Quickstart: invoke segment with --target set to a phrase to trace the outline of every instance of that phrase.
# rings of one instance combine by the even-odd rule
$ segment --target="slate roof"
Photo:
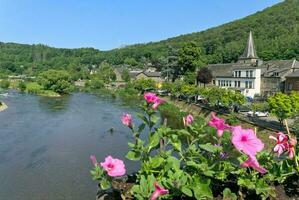
[[[295,77],[293,78],[298,77],[299,77],[299,70],[296,71],[291,73],[286,76],[287,77],[291,77],[289,78]]]
[[[264,77],[276,77],[274,76],[281,77],[287,76],[290,73],[292,68],[297,69],[299,69],[299,62],[295,60],[270,60],[272,61],[267,61],[265,62],[260,66],[262,75]],[[277,75],[278,72],[278,76],[277,76]]]
[[[254,44],[253,35],[252,37],[252,33],[250,30],[249,37],[247,43],[247,45],[245,49],[243,54],[240,57],[240,59],[257,58],[258,58]]]

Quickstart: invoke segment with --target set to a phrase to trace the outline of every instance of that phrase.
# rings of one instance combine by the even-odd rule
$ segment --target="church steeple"
[[[254,44],[253,35],[252,37],[252,33],[250,30],[249,35],[249,36],[246,47],[243,54],[239,57],[239,61],[246,63],[257,63],[255,62],[259,59],[258,58]]]

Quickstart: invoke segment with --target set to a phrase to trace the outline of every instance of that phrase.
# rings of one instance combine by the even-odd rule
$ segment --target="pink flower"
[[[151,200],[155,200],[161,196],[169,193],[169,190],[168,190],[164,188],[157,184],[159,183],[155,182],[154,184],[155,188],[155,190],[152,195],[150,199]]]
[[[144,99],[145,99],[147,103],[155,103],[155,102],[158,97],[157,98],[156,94],[149,92],[145,93],[144,94]]]
[[[297,143],[297,142],[296,138],[291,138],[289,141],[288,147],[289,157],[291,159],[293,159],[295,155],[295,147]]]
[[[242,163],[241,162],[241,167],[250,167],[254,169],[263,174],[267,172],[267,170],[261,166],[260,165],[257,160],[255,156],[249,156],[247,160]]]
[[[288,145],[288,136],[280,132],[279,132],[277,133],[276,134],[276,138],[272,136],[269,136],[269,138],[274,139],[276,141],[276,145],[274,146],[273,151],[277,153],[279,157],[286,149],[287,151]]]
[[[186,126],[191,125],[194,119],[192,115],[190,114],[185,117],[183,117],[183,122],[185,127]]]
[[[90,159],[93,165],[96,166],[98,165],[98,163],[95,155],[90,155]]]
[[[153,109],[156,109],[160,104],[164,103],[164,101],[157,97],[156,96],[156,100],[155,100],[153,105],[152,106]]]
[[[129,114],[123,114],[121,118],[122,123],[130,128],[132,128],[132,116]]]
[[[249,156],[255,156],[257,152],[260,152],[264,147],[264,145],[261,140],[257,138],[253,130],[251,129],[242,129],[242,127],[241,126],[237,126],[232,128],[233,135],[232,136],[232,142],[236,149],[237,149],[240,151],[241,151]]]
[[[123,176],[126,172],[125,166],[123,161],[118,159],[114,159],[112,156],[108,156],[105,158],[105,162],[101,162],[100,165],[105,169],[103,170],[107,171],[108,175],[114,177],[119,176]]]
[[[225,120],[221,118],[216,117],[215,113],[213,111],[211,114],[212,119],[208,122],[209,125],[217,129],[217,136],[220,137],[223,135],[224,130],[229,130],[231,127],[229,125],[225,124]]]

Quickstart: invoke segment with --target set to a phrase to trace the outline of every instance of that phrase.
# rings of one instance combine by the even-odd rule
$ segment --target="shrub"
[[[0,83],[0,88],[7,89],[9,88],[10,84],[11,83],[7,80],[1,80]]]
[[[43,89],[43,87],[37,83],[35,82],[30,82],[26,84],[26,90],[28,93],[35,94],[40,94]]]
[[[18,85],[18,87],[23,93],[26,89],[26,85],[24,81],[20,81]]]

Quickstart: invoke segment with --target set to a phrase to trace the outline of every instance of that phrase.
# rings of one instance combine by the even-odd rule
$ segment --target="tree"
[[[200,82],[204,84],[204,88],[205,86],[205,85],[211,82],[213,77],[212,74],[211,70],[206,67],[204,67],[200,69],[197,74],[197,82]]]
[[[69,73],[67,71],[63,70],[55,70],[51,69],[41,73],[38,77],[38,83],[43,86],[44,89],[47,90],[51,90],[55,92],[65,94],[69,93],[73,90],[73,86],[71,81],[71,77]]]
[[[183,68],[183,73],[184,75],[187,71],[194,72],[196,68],[203,66],[205,62],[204,63],[203,58],[201,50],[197,45],[195,42],[188,42],[190,43],[186,43],[179,51],[178,60],[178,65]]]
[[[114,71],[114,68],[107,62],[102,62],[97,73],[95,75],[94,73],[94,78],[99,79],[103,81],[105,82],[103,83],[109,83],[116,80],[116,75]]]
[[[290,97],[286,94],[280,92],[268,98],[269,107],[271,112],[272,113],[276,116],[281,124],[283,124],[283,120],[284,120],[290,117],[294,113],[293,108],[292,101]]]
[[[132,66],[137,66],[138,64],[138,63],[134,58],[128,57],[126,59],[125,57],[124,64],[126,64]]]
[[[196,73],[194,72],[187,71],[184,76],[184,82],[188,84],[195,84],[196,80]]]
[[[125,82],[129,82],[130,80],[130,75],[129,70],[125,69],[122,71],[121,77]]]

